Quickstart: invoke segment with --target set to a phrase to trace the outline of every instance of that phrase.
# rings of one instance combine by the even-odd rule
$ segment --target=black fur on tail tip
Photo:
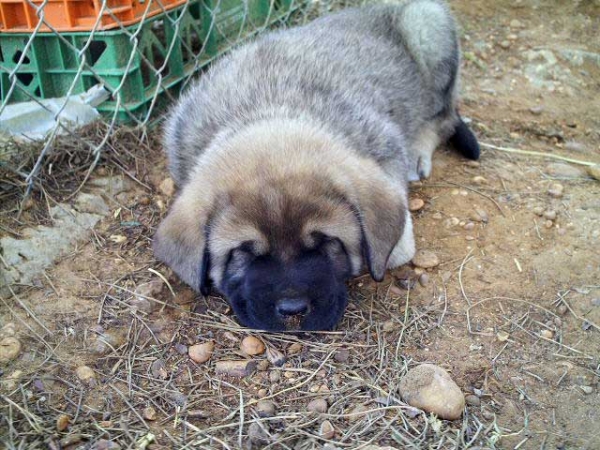
[[[464,121],[460,117],[459,122],[454,131],[454,134],[450,137],[449,141],[452,145],[459,153],[467,158],[474,160],[479,159],[480,153],[480,147],[475,136]]]

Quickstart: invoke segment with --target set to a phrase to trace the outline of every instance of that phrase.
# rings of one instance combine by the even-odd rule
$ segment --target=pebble
[[[469,231],[474,229],[475,228],[475,224],[472,222],[468,222],[462,227],[466,230]]]
[[[24,374],[23,371],[19,370],[16,370],[2,380],[2,386],[8,391],[12,391],[18,387],[19,383]]]
[[[419,198],[413,198],[409,200],[408,209],[412,212],[418,211],[423,208],[425,204],[423,200]]]
[[[566,305],[562,304],[557,307],[557,313],[561,315],[565,315],[567,313],[568,309]]]
[[[410,370],[400,382],[400,396],[410,405],[422,409],[427,412],[436,414],[439,418],[450,420],[455,420],[461,417],[465,404],[465,399],[460,389],[445,370],[437,366],[430,364],[422,364]]]
[[[483,184],[487,184],[488,182],[488,180],[482,176],[476,176],[472,178],[472,182],[473,182],[476,184],[482,185]]]
[[[553,222],[551,220],[547,220],[544,222],[544,226],[549,229],[553,227]]]
[[[268,360],[263,360],[265,359],[258,361],[257,368],[257,370],[261,371],[265,371],[269,369],[270,364]]]
[[[0,330],[0,338],[9,337],[14,337],[16,334],[16,327],[14,323],[10,322],[4,325]]]
[[[470,213],[469,219],[470,219],[476,222],[482,222],[486,223],[490,220],[486,211],[482,209],[477,209],[474,211]]]
[[[520,28],[524,25],[519,21],[520,20],[514,19],[512,20],[511,20],[509,25],[510,25],[511,28]]]
[[[261,399],[267,396],[268,395],[268,391],[265,389],[263,388],[258,390],[257,395],[258,398]]]
[[[321,438],[328,440],[330,440],[334,438],[335,434],[335,430],[333,426],[330,421],[326,420],[324,421],[323,421],[320,427],[320,434]]]
[[[545,329],[544,329],[540,331],[540,336],[546,339],[553,339],[554,335],[554,334],[551,330]]]
[[[465,239],[468,241],[472,241],[476,239],[474,236],[468,235],[464,237],[466,238]]]
[[[350,415],[348,416],[348,420],[350,423],[355,422],[361,421],[364,417],[365,416],[365,412],[371,409],[367,406],[363,404],[360,404],[356,406],[350,411]]]
[[[188,348],[188,354],[191,359],[195,362],[200,364],[206,362],[211,358],[214,348],[214,342],[210,341],[205,343],[193,345]]]
[[[160,359],[156,359],[151,365],[151,372],[154,378],[163,379],[163,380],[167,379],[169,375],[167,370],[166,367],[164,360]]]
[[[138,199],[138,203],[143,206],[147,206],[150,205],[151,201],[150,197],[146,196],[142,196]]]
[[[350,353],[348,349],[342,348],[336,351],[333,357],[335,361],[342,363],[343,363],[347,362],[350,356]]]
[[[309,402],[306,408],[307,408],[308,411],[318,413],[326,413],[328,408],[328,405],[326,400],[321,398],[317,398]]]
[[[586,150],[586,146],[581,143],[573,141],[567,141],[564,146],[565,149],[569,151],[580,152],[585,152]]]
[[[563,163],[549,163],[545,168],[545,172],[549,175],[554,177],[563,178],[582,178],[586,177],[585,170],[575,166]]]
[[[539,206],[535,207],[532,210],[533,213],[539,216],[542,216],[545,210],[543,207]]]
[[[552,220],[552,221],[556,219],[557,215],[556,211],[552,210],[548,210],[543,213],[543,217],[547,219],[548,220]]]
[[[76,375],[81,381],[86,382],[91,382],[96,379],[95,378],[96,376],[93,370],[88,366],[79,366],[76,370]]]
[[[256,369],[257,363],[252,360],[224,360],[220,361],[217,361],[215,365],[215,370],[217,374],[240,378],[251,375]]]
[[[505,342],[509,339],[510,335],[505,331],[499,331],[496,335],[497,339],[501,342]]]
[[[532,114],[537,116],[541,115],[544,110],[544,108],[543,107],[538,105],[539,106],[536,106],[529,108],[529,110]]]
[[[481,405],[481,401],[480,398],[475,395],[470,394],[465,396],[465,403],[471,406],[479,406]]]
[[[425,268],[431,268],[436,267],[440,263],[439,259],[436,254],[430,251],[426,250],[418,250],[412,260],[413,264],[418,267]]]
[[[593,393],[593,388],[591,386],[581,385],[580,388],[584,393],[588,395]]]
[[[589,166],[587,167],[587,171],[590,176],[595,179],[600,181],[600,164],[595,164],[597,165]]]
[[[428,274],[426,273],[424,273],[419,276],[419,280],[418,280],[421,286],[425,287],[429,284],[430,278]]]
[[[157,415],[156,411],[152,406],[148,406],[142,411],[142,415],[144,419],[152,421],[156,420]]]
[[[0,342],[0,363],[6,363],[11,361],[15,359],[21,352],[21,344],[19,340],[14,337],[4,337]]]
[[[294,355],[300,353],[303,349],[303,348],[302,344],[298,343],[294,343],[290,345],[287,350],[288,355]]]
[[[71,418],[67,415],[66,414],[62,414],[57,418],[56,423],[56,428],[58,432],[62,432],[66,430],[69,427]]]
[[[246,336],[242,341],[240,345],[241,351],[248,355],[252,356],[257,355],[264,353],[266,348],[263,342],[259,339],[253,336]]]
[[[258,416],[263,418],[267,417],[271,417],[275,415],[276,409],[274,402],[267,400],[262,400],[257,403],[256,410]]]
[[[500,47],[504,49],[509,49],[511,45],[511,42],[508,40],[504,40],[499,43]]]
[[[439,212],[437,212],[432,215],[432,219],[437,220],[441,220],[443,217],[441,213]]]
[[[253,422],[249,425],[248,432],[248,436],[251,443],[256,445],[261,446],[268,444],[269,440],[269,436],[262,426],[257,422]]]
[[[596,307],[600,306],[600,298],[593,298],[591,301],[592,306],[596,306]],[[560,306],[563,307],[564,307],[566,313],[566,306],[562,305]]]
[[[272,364],[277,367],[280,367],[284,365],[287,360],[287,359],[283,353],[277,349],[276,348],[268,347],[266,351],[267,360]]]
[[[166,178],[159,184],[159,189],[164,195],[168,197],[172,197],[174,195],[175,191],[175,185],[172,179],[170,178]]]
[[[280,371],[271,371],[269,374],[269,379],[271,383],[275,383],[279,382],[281,378],[281,374]]]
[[[564,188],[561,184],[557,183],[553,183],[548,190],[548,193],[551,197],[558,198],[562,197],[564,189]]]

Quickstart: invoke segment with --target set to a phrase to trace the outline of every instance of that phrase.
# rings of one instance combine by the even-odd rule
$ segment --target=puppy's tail
[[[459,121],[456,126],[453,134],[449,139],[449,141],[454,148],[462,155],[469,159],[476,160],[480,158],[480,146],[475,136],[459,115]]]

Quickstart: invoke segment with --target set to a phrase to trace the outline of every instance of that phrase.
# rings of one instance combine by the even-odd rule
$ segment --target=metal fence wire
[[[56,137],[64,133],[76,134],[77,126],[95,119],[105,121],[107,138],[120,125],[146,128],[154,124],[161,111],[178,96],[192,77],[234,46],[270,28],[302,23],[327,11],[361,3],[344,0],[21,0],[0,0],[0,134],[22,142],[42,141],[44,145],[36,164],[27,177],[29,189],[46,153],[50,150]],[[94,143],[96,154],[103,145]]]

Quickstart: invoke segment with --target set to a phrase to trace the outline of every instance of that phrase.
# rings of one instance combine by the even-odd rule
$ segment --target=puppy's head
[[[375,280],[382,280],[392,250],[402,235],[406,213],[402,192],[371,161],[348,155],[348,151],[336,143],[302,130],[285,132],[285,126],[278,126],[275,140],[267,130],[233,143],[201,162],[192,174],[157,231],[153,245],[157,257],[171,266],[184,281],[206,294],[211,283],[229,300],[240,323],[251,328],[270,330],[331,330],[342,318],[347,302],[346,281],[366,266]]]

